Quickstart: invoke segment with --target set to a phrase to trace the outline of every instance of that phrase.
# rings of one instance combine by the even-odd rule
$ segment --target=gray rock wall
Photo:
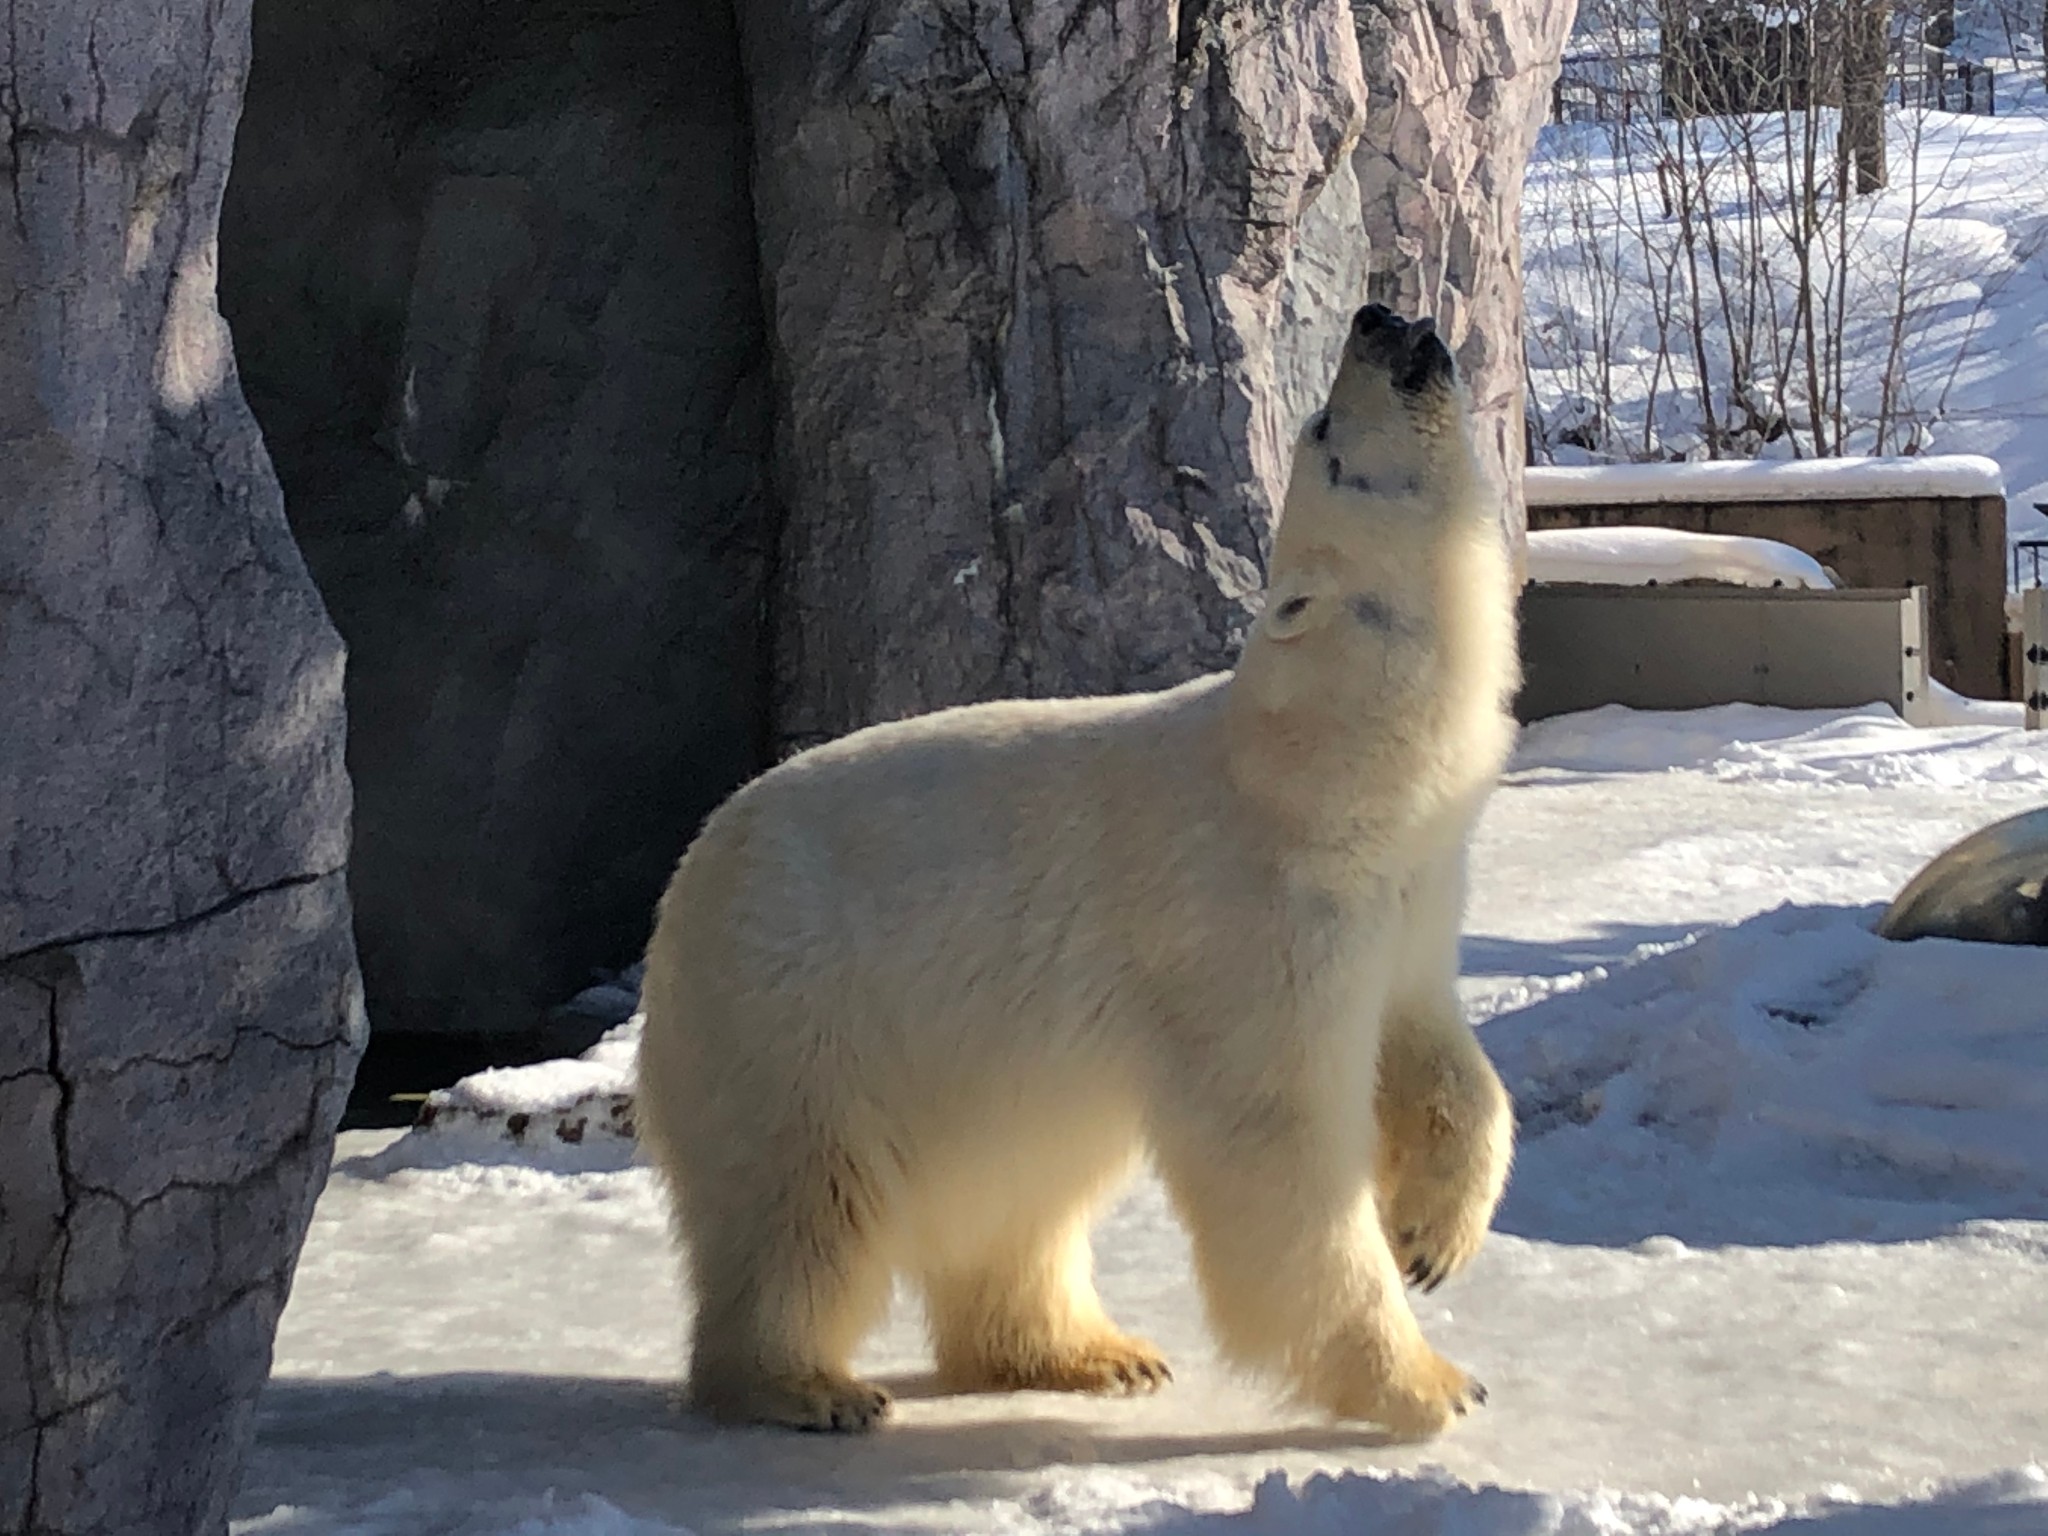
[[[363,1033],[343,877],[350,801],[342,766],[341,649],[292,540],[214,301],[216,222],[247,57],[248,6],[195,0],[15,0],[0,46],[7,216],[0,221],[0,862],[0,1531],[77,1535],[219,1531],[292,1269]]]
[[[1484,467],[1496,483],[1509,532],[1519,540],[1525,520],[1519,471],[1526,458],[1523,398],[1522,305],[1519,218],[1523,179],[1576,8],[1576,0],[1353,0],[1371,108],[1353,162],[1371,246],[1370,296],[1400,310],[1439,315],[1472,391]]]
[[[372,1018],[381,1030],[522,1032],[599,966],[631,960],[666,871],[705,811],[773,755],[872,721],[971,698],[1153,687],[1229,663],[1255,602],[1291,436],[1325,385],[1343,324],[1367,296],[1441,313],[1474,382],[1509,525],[1518,527],[1521,433],[1516,203],[1570,0],[1492,8],[1467,0],[1015,0],[749,0],[571,0],[263,4],[244,143],[225,216],[223,295],[299,538],[353,655],[349,689],[359,815],[352,878]]]
[[[775,520],[766,498],[767,374],[747,185],[748,144],[730,5],[697,0],[538,0],[517,6],[384,0],[331,7],[263,0],[256,13],[257,62],[224,224],[223,298],[300,540],[350,650],[350,760],[359,789],[352,880],[371,1017],[379,1031],[521,1031],[586,982],[590,967],[634,960],[655,898],[698,819],[766,759],[762,609]]]
[[[1154,687],[1228,664],[1257,594],[1294,423],[1274,408],[1274,380],[1295,340],[1280,333],[1281,297],[1305,212],[1337,168],[1363,109],[1349,10],[1342,0],[1019,0],[948,4],[758,0],[742,16],[756,143],[756,209],[777,374],[777,483],[788,513],[775,584],[774,724],[783,745],[802,745],[876,719],[973,698]]]

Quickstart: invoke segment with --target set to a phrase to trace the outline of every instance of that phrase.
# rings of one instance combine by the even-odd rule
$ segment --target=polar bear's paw
[[[1418,1339],[1412,1348],[1401,1352],[1394,1370],[1372,1370],[1362,1358],[1351,1362],[1351,1369],[1342,1371],[1342,1354],[1327,1363],[1328,1389],[1320,1394],[1322,1405],[1338,1418],[1365,1420],[1379,1425],[1399,1440],[1419,1440],[1434,1436],[1487,1400],[1485,1387]]]
[[[1459,1271],[1476,1255],[1488,1231],[1493,1205],[1487,1190],[1473,1191],[1449,1182],[1414,1179],[1403,1181],[1382,1215],[1387,1243],[1406,1282],[1431,1293],[1446,1279]]]
[[[1393,1091],[1383,1081],[1377,1107],[1380,1138],[1377,1180],[1381,1225],[1398,1269],[1408,1283],[1429,1292],[1463,1268],[1479,1251],[1504,1188],[1512,1155],[1513,1122],[1507,1095],[1475,1046],[1468,1060],[1414,1067],[1391,1052],[1381,1068],[1431,1076],[1430,1092],[1419,1096]]]
[[[743,1380],[692,1382],[690,1400],[697,1409],[717,1421],[738,1424],[767,1424],[818,1432],[861,1432],[873,1429],[888,1416],[892,1403],[891,1395],[880,1387],[846,1376],[821,1370],[795,1376]]]
[[[1106,1333],[1075,1345],[1051,1349],[1019,1359],[987,1360],[942,1370],[943,1380],[956,1391],[1059,1391],[1098,1394],[1142,1395],[1154,1392],[1173,1378],[1165,1357],[1146,1341],[1117,1333]]]

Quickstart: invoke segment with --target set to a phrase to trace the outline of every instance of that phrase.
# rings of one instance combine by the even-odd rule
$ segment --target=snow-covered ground
[[[862,1361],[899,1392],[898,1422],[857,1440],[705,1429],[671,1408],[683,1324],[657,1191],[614,1138],[536,1148],[481,1136],[351,1134],[314,1219],[233,1528],[238,1536],[673,1536],[677,1533],[1396,1533],[1400,1536],[1670,1536],[1765,1529],[1828,1536],[2042,1536],[2048,1513],[2048,951],[1875,940],[1873,912],[1927,858],[1977,826],[2048,801],[2048,736],[1988,726],[1913,731],[1879,709],[1822,714],[1733,707],[1670,717],[1606,710],[1534,727],[1479,833],[1465,996],[1520,1103],[1524,1149],[1495,1235],[1470,1271],[1416,1307],[1435,1342],[1489,1383],[1491,1405],[1438,1443],[1404,1448],[1292,1413],[1219,1366],[1203,1332],[1183,1241],[1155,1184],[1139,1182],[1106,1217],[1098,1238],[1102,1290],[1116,1315],[1172,1354],[1178,1379],[1155,1399],[933,1396],[914,1307],[901,1303]],[[604,1094],[621,1055],[619,1040],[596,1061],[475,1090],[545,1116],[553,1094]]]

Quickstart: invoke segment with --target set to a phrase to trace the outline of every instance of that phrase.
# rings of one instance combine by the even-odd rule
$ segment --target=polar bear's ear
[[[1328,596],[1317,584],[1297,578],[1283,578],[1268,589],[1262,623],[1267,634],[1276,641],[1288,641],[1297,638],[1323,622]]]

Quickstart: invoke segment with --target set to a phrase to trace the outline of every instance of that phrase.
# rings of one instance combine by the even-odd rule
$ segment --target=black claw
[[[1447,1271],[1439,1269],[1432,1272],[1424,1283],[1422,1288],[1427,1295],[1435,1292],[1447,1277]]]
[[[1470,1398],[1475,1405],[1485,1405],[1488,1401],[1488,1392],[1484,1384],[1475,1380],[1471,1384]]]

